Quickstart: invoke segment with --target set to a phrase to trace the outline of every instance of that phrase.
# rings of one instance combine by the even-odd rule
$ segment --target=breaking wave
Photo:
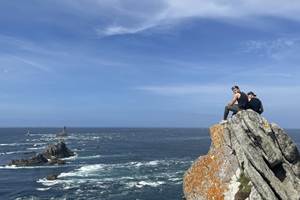
[[[48,180],[45,178],[40,179],[36,182],[40,183],[46,187],[57,187],[66,190],[74,188],[79,188],[83,185],[91,185],[91,187],[104,188],[112,189],[113,185],[117,183],[120,187],[120,190],[137,189],[145,187],[158,187],[165,184],[182,184],[182,176],[184,172],[183,170],[181,171],[169,169],[169,165],[175,165],[185,163],[185,164],[190,163],[190,161],[174,160],[152,160],[154,161],[136,162],[132,162],[112,164],[96,164],[84,165],[76,169],[72,170],[68,172],[63,172],[59,174],[57,180]]]
[[[55,168],[61,168],[65,167],[66,168],[72,166],[76,166],[74,165],[52,165],[36,166],[20,166],[10,165],[6,165],[4,166],[0,166],[0,169],[40,169]]]
[[[125,185],[127,185],[127,188],[131,188],[135,187],[140,188],[147,186],[153,187],[157,187],[163,184],[165,184],[165,182],[163,181],[139,181],[137,182],[129,182]]]
[[[0,155],[8,155],[15,154],[28,153],[34,153],[31,151],[12,151],[8,152],[1,152]]]
[[[31,145],[34,143],[2,143],[4,144],[0,144],[0,146],[16,146],[27,145]]]

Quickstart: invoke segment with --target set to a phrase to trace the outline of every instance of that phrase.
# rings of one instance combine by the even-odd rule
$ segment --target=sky
[[[254,91],[263,102],[265,109],[264,117],[286,128],[300,128],[300,66],[300,2],[291,0],[124,0],[0,0],[0,127],[16,126],[21,127],[35,126],[50,127],[70,126],[77,127],[91,126],[96,127],[208,127],[220,121],[224,111],[224,107],[232,97],[231,86],[238,84],[243,92]]]

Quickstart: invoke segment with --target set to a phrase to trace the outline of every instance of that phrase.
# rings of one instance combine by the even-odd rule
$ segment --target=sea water
[[[65,138],[66,145],[76,153],[75,156],[65,159],[66,165],[23,167],[6,166],[8,162],[13,159],[28,158],[42,151],[47,145],[59,141],[54,135],[61,130],[52,128],[33,128],[28,135],[26,130],[21,128],[1,128],[0,133],[0,199],[16,199],[20,200],[27,199],[89,199],[112,200],[182,200],[182,181],[184,173],[196,158],[207,153],[210,143],[208,129],[194,128],[74,128],[68,129],[69,136]],[[300,141],[299,130],[287,130],[289,134],[299,146]],[[58,180],[48,181],[46,175],[58,174]]]

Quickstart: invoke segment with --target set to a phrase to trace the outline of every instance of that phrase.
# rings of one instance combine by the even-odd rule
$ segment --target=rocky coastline
[[[190,200],[300,200],[300,156],[296,145],[284,130],[274,123],[270,123],[263,117],[251,110],[247,110],[240,112],[225,123],[215,125],[210,128],[211,144],[209,151],[206,155],[200,156],[187,171],[184,176],[183,188],[185,199]]]

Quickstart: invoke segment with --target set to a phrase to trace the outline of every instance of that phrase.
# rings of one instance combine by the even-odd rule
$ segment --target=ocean
[[[19,200],[32,199],[85,199],[116,200],[179,200],[183,198],[182,185],[183,173],[188,169],[194,160],[201,155],[206,154],[210,145],[210,140],[208,129],[194,128],[68,128],[69,135],[65,140],[67,146],[77,154],[75,156],[65,159],[66,165],[23,167],[6,166],[8,162],[13,159],[27,158],[43,150],[49,144],[57,141],[55,134],[62,130],[55,128],[32,128],[30,134],[26,135],[26,129],[20,128],[0,128],[0,200],[15,199]],[[299,130],[286,130],[299,147],[300,141]],[[57,174],[59,179],[51,181],[45,179],[46,175]]]

